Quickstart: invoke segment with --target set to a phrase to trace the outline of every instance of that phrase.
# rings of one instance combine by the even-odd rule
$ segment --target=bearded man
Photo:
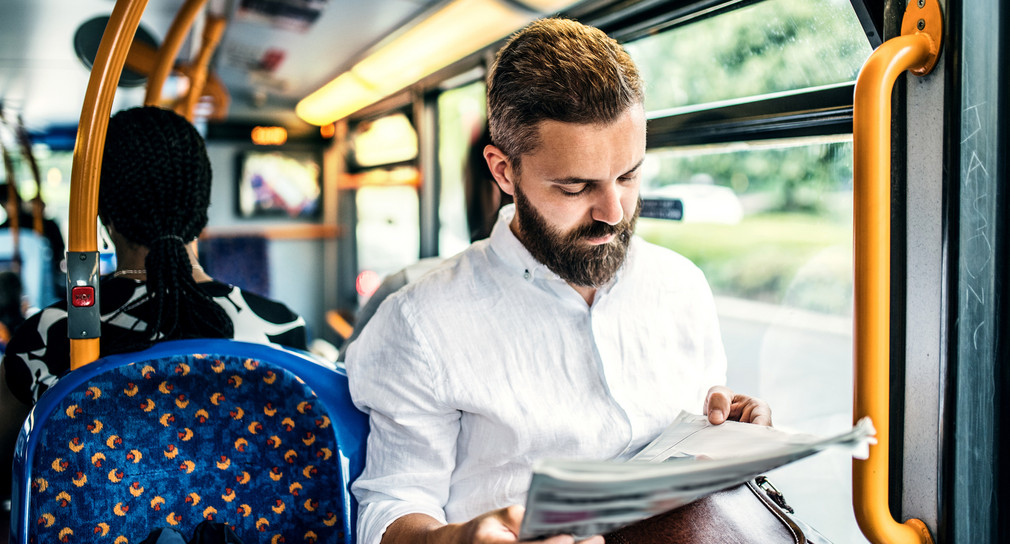
[[[492,142],[483,152],[490,170],[502,190],[515,198],[515,204],[502,209],[489,239],[481,241],[385,300],[346,355],[353,401],[370,416],[366,468],[352,487],[359,501],[359,542],[516,542],[533,461],[547,457],[618,459],[630,457],[657,436],[681,411],[704,412],[715,425],[729,418],[766,425],[771,423],[767,404],[724,388],[726,363],[712,293],[700,270],[681,255],[645,242],[634,235],[646,142],[643,86],[634,63],[618,44],[599,30],[569,20],[544,19],[520,31],[501,49],[488,76],[488,111]],[[573,542],[572,536],[558,535],[549,542]]]

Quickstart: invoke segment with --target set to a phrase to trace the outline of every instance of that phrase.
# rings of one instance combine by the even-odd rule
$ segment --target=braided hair
[[[148,248],[146,259],[147,295],[153,305],[153,315],[145,332],[151,342],[164,339],[203,337],[233,337],[233,325],[226,313],[193,279],[193,271],[186,245],[198,236],[207,223],[212,177],[210,164],[202,137],[187,120],[171,111],[151,106],[122,110],[112,117],[108,125],[99,191],[99,211],[104,222],[112,224],[118,233],[130,241]]]

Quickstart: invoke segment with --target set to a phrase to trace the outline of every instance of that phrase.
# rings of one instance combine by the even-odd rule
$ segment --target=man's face
[[[624,262],[640,209],[640,202],[632,216],[624,218],[617,226],[598,221],[576,227],[567,233],[551,227],[546,218],[531,205],[519,185],[516,190],[515,198],[517,209],[522,208],[522,215],[517,214],[523,235],[523,244],[538,261],[544,264],[563,279],[573,284],[586,287],[598,287],[609,281]],[[593,243],[593,241],[607,238],[611,241],[604,243]]]
[[[511,228],[535,258],[570,283],[587,287],[597,287],[609,281],[623,263],[638,214],[641,165],[645,155],[645,114],[640,104],[629,109],[613,123],[605,125],[590,125],[545,121],[540,124],[540,145],[534,152],[523,156],[521,179],[513,179],[513,192],[516,202],[516,215]]]

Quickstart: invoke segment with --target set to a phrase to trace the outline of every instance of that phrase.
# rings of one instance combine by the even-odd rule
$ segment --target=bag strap
[[[791,533],[796,544],[808,544],[803,531],[786,512],[786,510],[791,513],[794,510],[786,504],[784,498],[781,493],[770,484],[765,477],[760,476],[754,480],[751,480],[746,483],[747,488],[759,499],[772,514],[776,516],[789,531]],[[767,491],[756,481],[760,479],[762,484],[766,482],[771,489]],[[777,500],[772,498],[777,496]]]
[[[768,497],[780,508],[791,514],[795,514],[794,510],[786,501],[784,495],[763,475],[755,477],[754,482],[759,488],[763,490]]]

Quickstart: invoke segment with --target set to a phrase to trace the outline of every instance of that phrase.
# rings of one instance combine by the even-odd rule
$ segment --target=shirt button
[[[523,275],[524,279],[529,280],[531,277],[531,273],[527,270],[525,270]]]

